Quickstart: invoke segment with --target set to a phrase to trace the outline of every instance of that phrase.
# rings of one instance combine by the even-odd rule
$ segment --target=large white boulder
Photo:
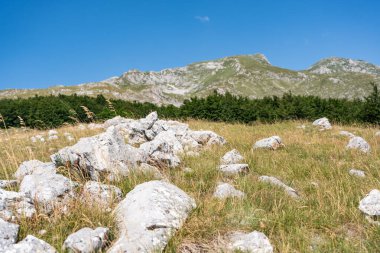
[[[88,174],[92,180],[98,181],[101,175],[114,179],[117,176],[128,176],[129,168],[137,165],[141,160],[144,161],[145,157],[140,150],[129,145],[125,144],[123,136],[111,125],[105,132],[95,136],[80,139],[78,143],[72,146],[63,148],[51,156],[52,161],[58,164],[69,162],[73,165],[81,168],[84,172]]]
[[[245,174],[249,172],[249,168],[248,164],[230,164],[226,165],[220,165],[219,170],[221,172],[224,174],[228,175]]]
[[[180,163],[180,159],[179,155],[183,153],[183,147],[176,137],[174,131],[165,131],[160,133],[151,141],[144,143],[140,145],[140,149],[145,153],[149,154],[150,163],[155,163],[167,165],[169,167],[177,167]]]
[[[136,186],[133,190],[129,192],[123,201],[118,204],[115,213],[119,229],[119,238],[109,251],[110,253],[129,252],[162,252],[167,243],[175,232],[182,226],[192,209],[196,207],[195,201],[179,188],[169,183],[161,181],[151,181]]]
[[[26,238],[16,244],[13,244],[6,249],[5,253],[57,253],[57,252],[54,247],[44,241],[37,238],[29,234]]]
[[[327,130],[332,128],[332,127],[329,121],[326,117],[325,117],[318,119],[313,122],[312,125],[316,126],[320,128],[320,130]]]
[[[370,145],[361,137],[355,136],[349,140],[349,142],[346,147],[348,149],[356,149],[364,153],[369,153],[371,150]]]
[[[23,193],[3,190],[4,189],[0,189],[0,218],[8,221],[13,220],[17,217],[22,217],[31,218],[36,212],[32,199]]]
[[[22,163],[14,174],[14,176],[18,181],[22,181],[22,180],[26,175],[37,174],[41,175],[47,173],[54,174],[56,173],[56,169],[54,163],[49,162],[45,163],[38,160],[29,160],[31,161],[26,161]]]
[[[31,198],[48,213],[57,205],[62,204],[74,196],[73,188],[77,185],[69,179],[60,174],[49,174],[39,175],[33,174],[25,176],[22,182],[21,182],[19,191],[27,196]]]
[[[267,176],[260,176],[259,179],[259,181],[268,183],[272,185],[277,186],[281,188],[290,196],[294,198],[298,198],[300,197],[297,191],[294,189],[285,184],[280,180],[275,177]]]
[[[225,154],[221,159],[221,164],[225,165],[228,164],[236,164],[241,163],[244,159],[244,157],[235,149],[233,149]]]
[[[88,181],[84,186],[82,195],[85,202],[91,205],[95,205],[106,208],[111,206],[114,203],[121,201],[122,197],[122,192],[117,186],[103,184],[95,181]]]
[[[107,241],[108,237],[109,230],[108,228],[100,227],[93,229],[85,227],[72,234],[70,234],[64,242],[62,249],[66,252],[79,253],[77,252],[84,253],[88,253],[99,252],[105,245]]]
[[[243,198],[245,195],[245,193],[239,190],[238,190],[233,186],[227,183],[225,183],[219,182],[217,186],[213,195],[214,198],[222,199],[231,198],[229,197]]]
[[[15,243],[16,243],[18,236],[19,229],[19,225],[12,223],[7,222],[0,218],[0,252],[5,252],[5,249],[9,246]]]
[[[370,191],[370,193],[365,196],[359,203],[359,209],[364,213],[367,215],[372,216],[380,216],[380,192],[378,189],[374,189]]]
[[[273,253],[273,247],[270,242],[266,235],[258,231],[254,231],[250,233],[237,232],[231,233],[228,238],[227,249],[234,252],[236,251],[250,253]]]
[[[273,136],[268,138],[262,139],[256,142],[253,147],[255,149],[270,149],[275,150],[279,148],[284,146],[280,137],[278,136]]]

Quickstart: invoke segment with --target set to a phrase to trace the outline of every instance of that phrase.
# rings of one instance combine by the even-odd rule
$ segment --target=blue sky
[[[241,54],[250,54],[259,52],[265,54],[273,65],[297,70],[307,68],[321,58],[333,56],[361,59],[380,65],[380,1],[374,0],[269,0],[265,1],[245,0],[149,0],[59,0],[0,0],[0,88],[37,88],[60,84],[66,85],[101,80],[120,74],[130,69],[153,70],[185,65],[193,62]]]

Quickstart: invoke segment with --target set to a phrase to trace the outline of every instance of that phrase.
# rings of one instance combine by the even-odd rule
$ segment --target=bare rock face
[[[113,178],[120,176],[128,176],[129,168],[135,166],[140,160],[144,160],[144,154],[139,150],[129,145],[125,144],[123,136],[111,125],[105,132],[95,136],[80,139],[78,143],[72,146],[63,148],[55,154],[51,156],[52,161],[58,164],[70,162],[73,165],[78,166],[88,174],[92,180],[98,181],[101,175],[106,177]]]
[[[372,216],[380,216],[380,192],[378,189],[374,189],[370,191],[370,193],[365,196],[359,203],[359,209],[364,213],[367,215]]]
[[[275,150],[279,148],[284,146],[280,137],[278,136],[271,136],[273,137],[266,138],[258,141],[254,144],[253,148],[256,149],[270,149]]]
[[[144,143],[140,145],[140,149],[149,155],[150,161],[156,162],[160,164],[164,164],[170,167],[177,167],[180,163],[180,159],[179,155],[183,152],[183,147],[182,145],[175,136],[175,133],[172,131],[165,131],[160,133],[151,141]]]
[[[243,198],[245,195],[245,193],[239,190],[235,189],[235,187],[227,183],[223,183],[219,182],[217,186],[213,195],[214,198],[223,199],[229,198],[230,197]]]
[[[136,186],[131,192],[129,192],[123,201],[119,203],[115,211],[119,229],[119,238],[109,251],[110,253],[129,252],[159,252],[163,251],[167,243],[175,232],[182,226],[192,209],[196,207],[195,201],[179,188],[169,183],[161,181],[151,181]]]
[[[10,246],[6,249],[6,253],[29,253],[33,252],[40,253],[57,253],[57,251],[49,244],[44,241],[37,238],[31,235],[28,235],[25,239],[17,243]]]
[[[31,218],[36,212],[32,199],[22,193],[10,191],[5,191],[7,190],[0,189],[0,217],[5,220],[10,221],[20,217],[24,217]]]
[[[277,186],[283,189],[287,194],[293,198],[298,198],[300,197],[296,190],[290,187],[285,184],[280,180],[274,177],[268,176],[260,176],[259,179],[259,181],[269,183],[269,184]]]
[[[361,170],[354,169],[350,169],[349,172],[350,175],[363,178],[365,177],[365,172]]]
[[[4,188],[13,187],[17,186],[18,183],[17,180],[0,180],[0,188]]]
[[[249,168],[248,164],[230,164],[226,165],[220,165],[219,170],[221,172],[224,174],[229,175],[245,174],[249,172]]]
[[[18,236],[19,229],[19,225],[7,222],[0,218],[0,252],[5,252],[5,249],[9,246],[15,243],[16,243]]]
[[[98,252],[104,247],[108,237],[109,230],[108,228],[100,227],[93,229],[85,227],[72,234],[68,236],[64,243],[62,247],[64,251],[75,253],[79,252],[82,253],[87,253]]]
[[[40,205],[45,211],[49,213],[56,206],[74,196],[73,188],[76,186],[74,182],[60,174],[47,174],[39,175],[34,174],[25,176],[23,180],[20,185],[20,193],[30,197]]]
[[[319,127],[321,131],[322,130],[328,130],[332,128],[332,127],[329,121],[326,117],[324,117],[319,119],[318,119],[313,122],[312,125],[315,126]]]
[[[230,164],[237,164],[243,161],[244,159],[244,157],[235,149],[233,149],[225,154],[221,159],[221,164],[225,165]]]
[[[56,169],[54,164],[49,162],[47,163],[42,162],[38,160],[29,160],[31,161],[26,161],[21,164],[15,173],[14,176],[18,181],[22,181],[22,180],[26,175],[37,174],[41,175],[42,174],[49,173],[54,174],[56,173]]]
[[[232,233],[229,237],[229,241],[227,245],[227,249],[234,252],[237,251],[241,252],[254,253],[272,253],[273,251],[273,247],[270,242],[266,235],[262,233],[257,231],[253,231],[253,232],[246,234],[247,233],[237,232]]]
[[[95,204],[95,205],[107,208],[108,207],[109,207],[114,203],[121,201],[122,197],[122,192],[117,186],[103,184],[95,181],[88,181],[84,186],[83,192],[82,195],[85,202],[90,204],[91,205]]]
[[[371,149],[369,144],[361,137],[356,136],[356,137],[351,138],[349,142],[346,147],[348,149],[356,149],[364,153],[370,153]]]

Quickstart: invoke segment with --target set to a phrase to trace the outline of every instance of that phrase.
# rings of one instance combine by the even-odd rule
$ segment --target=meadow
[[[322,131],[312,127],[310,122],[300,121],[287,121],[271,124],[233,124],[192,120],[188,120],[188,125],[195,130],[212,130],[227,139],[227,144],[202,151],[199,157],[183,157],[181,167],[174,169],[162,169],[165,178],[186,192],[196,200],[197,206],[184,225],[171,240],[164,252],[215,252],[217,245],[223,241],[226,233],[237,230],[249,232],[255,230],[265,233],[277,252],[380,252],[380,226],[370,224],[358,208],[359,201],[372,189],[380,188],[380,137],[375,137],[376,128],[359,126],[334,125],[332,130]],[[59,138],[56,140],[33,143],[30,138],[38,134],[46,134],[46,131],[23,129],[1,129],[0,134],[0,179],[12,179],[12,175],[23,161],[35,159],[43,161],[50,161],[50,155],[61,148],[75,144],[66,139],[63,134],[68,131],[77,140],[82,137],[96,135],[104,130],[84,128],[68,125],[57,129]],[[58,210],[49,216],[39,213],[31,219],[22,219],[19,239],[31,234],[49,243],[59,251],[67,236],[85,226],[91,227],[104,226],[111,229],[110,244],[117,233],[112,211],[90,208],[76,199],[70,205],[68,213],[62,214]],[[228,177],[219,173],[217,168],[223,155],[235,147],[244,157],[251,170],[247,175]],[[222,201],[212,197],[216,184],[221,181],[230,183],[247,194],[244,199],[229,199]],[[339,130],[346,130],[365,138],[372,147],[371,153],[367,154],[345,149],[349,137],[339,135]],[[281,189],[258,181],[260,175],[275,176],[299,192],[301,198],[297,200],[290,197]],[[267,150],[253,150],[252,146],[256,140],[279,134],[286,146],[275,151]],[[131,174],[129,177],[114,183],[126,194],[138,184],[153,179],[153,175]],[[347,172],[352,168],[365,171],[366,178],[354,177]],[[77,181],[84,181],[80,177],[73,175],[63,167],[59,171]],[[307,125],[305,129],[296,127],[303,124]],[[191,167],[192,171],[184,170]]]

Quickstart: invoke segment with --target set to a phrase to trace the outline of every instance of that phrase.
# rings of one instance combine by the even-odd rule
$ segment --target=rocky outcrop
[[[42,162],[38,160],[29,160],[31,161],[26,161],[22,163],[14,174],[14,176],[18,181],[22,181],[23,178],[27,175],[35,174],[39,174],[39,175],[48,173],[52,174],[56,174],[56,169],[54,164],[50,162],[46,163]]]
[[[88,253],[99,252],[105,245],[107,241],[108,237],[109,230],[108,228],[100,227],[93,229],[87,227],[83,228],[72,234],[70,234],[64,242],[62,249],[66,252],[79,253]]]
[[[273,136],[268,138],[262,139],[256,142],[253,147],[255,149],[268,149],[275,150],[279,148],[284,146],[280,137],[278,136]]]
[[[227,183],[225,183],[219,182],[217,186],[213,195],[214,198],[223,199],[230,198],[243,198],[245,195],[245,193],[239,190],[235,189],[235,187]]]
[[[29,253],[33,252],[40,253],[57,253],[57,251],[49,244],[44,241],[37,238],[31,235],[28,235],[25,239],[21,241],[16,244],[13,244],[7,248],[5,252],[8,253]]]
[[[127,252],[161,252],[165,247],[172,235],[182,226],[192,209],[196,207],[195,201],[179,188],[169,183],[161,181],[151,181],[136,186],[132,191],[128,193],[124,200],[118,204],[115,213],[119,229],[119,238],[109,251],[110,253]]]
[[[275,177],[267,176],[260,176],[259,179],[259,181],[271,184],[272,185],[282,188],[290,197],[294,198],[298,198],[300,197],[296,190],[283,183],[283,182]]]
[[[82,195],[83,199],[86,203],[90,205],[94,205],[105,208],[111,207],[112,204],[121,201],[122,197],[122,191],[117,187],[112,185],[108,185],[93,181],[88,181],[84,186]]]
[[[235,149],[233,149],[225,154],[221,159],[221,163],[222,165],[233,164],[237,164],[242,162],[243,160],[244,162],[244,157]]]
[[[319,119],[318,119],[313,122],[312,125],[315,126],[319,127],[321,131],[322,130],[328,130],[332,128],[332,127],[329,121],[326,117],[324,117]]]
[[[270,242],[266,235],[258,231],[254,231],[250,233],[236,232],[231,233],[228,237],[228,241],[226,246],[229,251],[233,252],[237,251],[241,252],[254,253],[273,253],[273,247]]]
[[[360,151],[364,153],[370,153],[371,149],[369,144],[361,137],[356,136],[356,137],[351,138],[349,142],[346,147],[346,149],[355,149]]]

